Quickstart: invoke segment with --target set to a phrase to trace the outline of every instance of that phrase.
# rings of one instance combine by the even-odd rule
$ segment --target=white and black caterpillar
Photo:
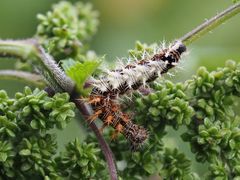
[[[181,41],[177,41],[171,45],[167,48],[160,49],[152,55],[149,55],[142,59],[135,61],[120,68],[113,70],[109,70],[105,76],[93,79],[93,89],[90,95],[89,102],[92,105],[94,112],[93,116],[89,119],[93,120],[99,117],[103,123],[103,127],[112,126],[115,130],[114,138],[117,133],[122,133],[130,142],[133,150],[138,149],[144,142],[148,138],[148,133],[146,129],[133,123],[127,114],[124,114],[121,110],[120,105],[118,105],[117,100],[118,97],[130,91],[136,90],[147,83],[151,82],[169,70],[177,65],[180,59],[182,54],[186,51],[186,47]]]

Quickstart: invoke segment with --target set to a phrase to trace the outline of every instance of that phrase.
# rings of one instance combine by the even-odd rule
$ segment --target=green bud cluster
[[[18,127],[16,121],[16,117],[15,113],[11,111],[11,108],[14,103],[14,100],[9,98],[6,92],[2,90],[0,92],[0,135],[1,139],[9,138],[10,137],[14,137],[16,136],[15,133],[18,129]]]
[[[15,172],[14,171],[13,166],[14,162],[14,158],[16,154],[13,149],[13,147],[11,143],[9,141],[1,139],[0,142],[0,167],[1,171],[0,174],[0,178],[5,177],[3,176],[9,177],[13,177]],[[4,174],[6,175],[3,175]]]
[[[98,22],[97,17],[98,17],[98,13],[92,9],[92,5],[89,3],[85,4],[81,2],[78,2],[74,4],[64,1],[53,6],[52,11],[48,11],[45,15],[39,14],[38,16],[39,24],[37,28],[37,32],[36,34],[39,39],[42,43],[42,44],[56,60],[59,60],[71,57],[76,58],[80,53],[84,53],[86,49],[83,44],[90,39],[97,29]]]
[[[75,115],[74,111],[75,105],[71,102],[69,102],[69,96],[67,93],[57,94],[50,98],[44,90],[35,89],[33,92],[30,88],[26,87],[23,93],[16,93],[14,99],[9,98],[6,92],[2,90],[0,92],[0,171],[0,179],[44,179],[63,179],[63,177],[71,179],[78,179],[84,177],[87,179],[94,177],[99,169],[103,169],[103,161],[98,160],[99,149],[93,144],[80,144],[77,139],[75,141],[68,144],[64,153],[58,155],[56,136],[48,132],[54,128],[63,129]],[[102,177],[106,176],[107,172],[98,175]]]
[[[152,88],[156,91],[144,97],[140,97],[136,99],[136,120],[141,122],[144,124],[149,124],[154,127],[154,128],[160,124],[166,125],[170,125],[176,129],[183,124],[189,124],[193,115],[193,108],[189,104],[187,96],[184,92],[184,87],[181,83],[175,84],[169,81],[165,81],[158,84],[154,84]]]
[[[57,94],[52,97],[53,98],[48,97],[47,93],[38,89],[36,89],[32,92],[30,88],[25,88],[24,93],[16,93],[16,101],[13,105],[13,111],[17,111],[19,120],[18,121],[19,126],[25,129],[31,128],[37,130],[47,130],[51,129],[55,126],[60,129],[63,129],[66,125],[75,115],[74,110],[73,112],[75,106],[74,103],[69,102],[69,96],[67,93]]]
[[[139,60],[140,59],[142,59],[143,54],[152,54],[154,53],[154,49],[155,51],[158,47],[158,45],[156,43],[152,44],[149,45],[145,43],[140,43],[142,42],[138,41],[135,44],[135,48],[128,51],[130,57],[135,58]]]
[[[236,107],[236,97],[239,97],[240,93],[239,88],[240,83],[239,79],[240,75],[240,64],[238,64],[233,61],[227,61],[225,68],[219,68],[215,71],[209,72],[204,68],[202,66],[192,80],[186,82],[188,89],[189,96],[192,96],[190,103],[196,113],[188,127],[188,131],[182,135],[183,140],[190,142],[192,152],[196,154],[196,159],[200,162],[208,161],[210,164],[209,169],[212,173],[209,174],[210,179],[214,177],[215,178],[231,179],[239,176],[239,172],[238,170],[240,159],[239,159],[240,131],[239,127],[240,125],[240,121],[235,111]]]
[[[169,179],[173,178],[174,179],[196,179],[194,180],[200,179],[197,174],[193,173],[190,168],[191,162],[189,159],[187,159],[183,153],[178,153],[180,152],[176,149],[174,149],[166,148],[162,156],[162,162],[163,166],[161,168],[160,175],[162,178]]]
[[[23,138],[17,146],[18,151],[16,156],[15,159],[17,158],[20,160],[15,164],[14,165],[18,167],[19,172],[17,172],[16,177],[29,178],[46,177],[53,178],[58,177],[57,170],[55,167],[55,165],[54,161],[52,157],[56,154],[57,146],[55,136],[50,134],[46,134],[42,135],[35,135],[28,137]]]
[[[109,142],[110,147],[114,154],[118,169],[119,179],[134,180],[140,180],[144,178],[148,177],[153,174],[157,174],[160,170],[161,164],[160,158],[161,160],[161,152],[163,144],[162,143],[161,139],[159,137],[159,142],[155,139],[142,147],[144,148],[137,152],[134,152],[130,151],[129,145],[128,145],[124,136],[120,135],[119,136],[116,141],[111,141],[111,135],[114,131],[107,129],[104,132],[105,139]],[[96,141],[96,137],[91,134],[87,137],[87,142],[92,142]],[[101,155],[100,158],[104,158]]]
[[[56,160],[60,169],[61,169],[61,174],[63,177],[67,177],[70,179],[89,179],[94,178],[105,179],[107,174],[105,167],[104,169],[105,164],[103,160],[99,159],[99,154],[100,149],[95,148],[96,145],[93,143],[85,144],[87,143],[80,143],[77,138],[74,141],[67,144],[65,152],[62,153]]]

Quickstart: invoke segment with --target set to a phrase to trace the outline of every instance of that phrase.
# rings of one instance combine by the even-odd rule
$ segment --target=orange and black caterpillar
[[[137,150],[145,141],[148,137],[148,133],[147,130],[140,126],[133,123],[129,116],[121,111],[120,105],[117,102],[119,96],[124,94],[130,91],[136,90],[140,87],[145,84],[153,81],[162,74],[166,73],[170,69],[177,65],[180,59],[182,54],[186,51],[186,47],[181,41],[176,41],[175,43],[166,48],[159,50],[152,55],[149,55],[143,59],[139,60],[120,68],[113,70],[108,71],[106,75],[97,79],[93,79],[93,88],[89,98],[89,102],[94,110],[94,114],[90,118],[90,122],[98,118],[102,120],[103,124],[102,131],[105,126],[111,126],[115,129],[115,133],[113,134],[113,138],[117,136],[118,133],[122,133],[126,138],[130,142],[132,150]]]
[[[112,136],[113,139],[115,139],[119,133],[123,134],[130,143],[131,145],[131,150],[135,151],[136,150],[138,149],[147,138],[148,134],[147,130],[140,126],[133,123],[127,114],[123,113],[120,108],[120,107],[115,101],[110,99],[103,96],[93,95],[92,96],[91,94],[89,103],[93,106],[94,113],[90,118],[89,120],[91,121],[97,118],[97,117],[103,121],[103,125],[101,129],[101,131],[107,126],[112,126],[115,130],[114,134]]]

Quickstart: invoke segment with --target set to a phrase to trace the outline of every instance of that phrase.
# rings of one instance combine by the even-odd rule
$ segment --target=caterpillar
[[[131,147],[131,150],[134,151],[138,149],[147,138],[148,136],[148,132],[142,127],[133,123],[130,119],[129,115],[122,112],[119,104],[117,104],[116,100],[107,98],[104,96],[91,95],[89,103],[93,106],[94,113],[90,118],[91,121],[98,117],[100,119],[103,121],[103,125],[100,131],[104,131],[102,130],[107,126],[112,126],[115,130],[115,131],[112,136],[112,139],[115,139],[117,137],[118,133],[122,133],[130,143]]]
[[[151,57],[136,61],[121,68],[113,70],[108,71],[106,76],[102,77],[99,79],[93,79],[94,92],[91,94],[100,94],[104,96],[110,96],[112,98],[118,95],[124,95],[127,91],[132,90],[137,90],[141,86],[145,84],[153,81],[162,74],[167,72],[170,69],[177,65],[177,64],[180,59],[182,53],[186,51],[186,46],[180,41],[176,41],[175,43],[164,49],[160,49],[159,52],[154,53]]]
[[[94,110],[94,114],[90,118],[90,122],[98,118],[102,120],[103,124],[102,129],[107,126],[111,126],[115,129],[115,133],[112,135],[114,139],[118,133],[122,133],[129,141],[131,145],[131,150],[137,150],[145,141],[148,137],[148,133],[147,130],[140,126],[133,123],[128,114],[123,113],[119,104],[118,103],[118,97],[130,91],[133,91],[138,89],[142,86],[153,81],[166,72],[170,69],[177,65],[180,59],[182,54],[186,51],[186,46],[180,41],[176,41],[167,48],[160,49],[159,51],[140,60],[137,60],[120,68],[113,70],[109,70],[106,75],[93,80],[93,88],[89,98],[89,102]]]

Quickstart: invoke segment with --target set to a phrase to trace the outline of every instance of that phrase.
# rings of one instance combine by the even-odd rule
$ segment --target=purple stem
[[[114,156],[110,148],[99,131],[98,128],[94,122],[90,122],[92,123],[89,123],[90,128],[92,129],[95,134],[97,138],[103,153],[107,162],[109,171],[110,173],[111,180],[117,180],[117,173]],[[87,104],[83,102],[79,99],[73,99],[73,101],[79,110],[86,119],[92,114],[91,111],[91,110]]]

